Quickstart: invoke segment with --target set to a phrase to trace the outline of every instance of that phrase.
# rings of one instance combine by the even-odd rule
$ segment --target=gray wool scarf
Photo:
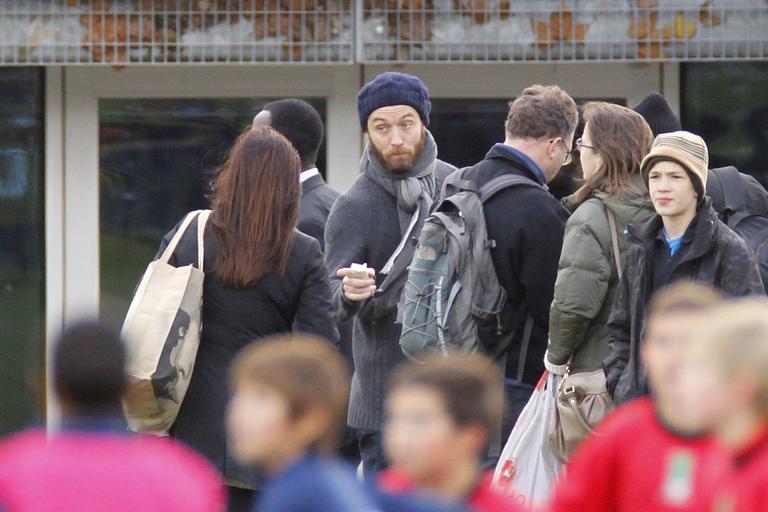
[[[422,200],[426,200],[431,204],[436,192],[436,181],[434,176],[437,154],[437,147],[433,137],[429,131],[425,131],[425,139],[423,148],[413,168],[406,172],[395,174],[388,170],[375,154],[369,143],[364,151],[361,161],[361,170],[366,176],[392,195],[397,198],[397,202],[401,215],[401,233],[405,232],[403,226],[403,219],[406,225],[410,223],[411,218]]]

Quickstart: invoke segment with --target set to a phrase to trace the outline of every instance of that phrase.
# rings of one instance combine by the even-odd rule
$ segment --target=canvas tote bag
[[[123,409],[130,430],[158,435],[167,435],[176,418],[190,381],[200,340],[201,315],[204,275],[204,231],[211,210],[192,211],[187,215],[160,258],[149,264],[135,293],[122,328],[122,336],[126,343],[128,386],[123,402]],[[177,267],[170,265],[169,261],[185,232],[194,218],[198,218],[197,240],[199,269],[192,265]]]

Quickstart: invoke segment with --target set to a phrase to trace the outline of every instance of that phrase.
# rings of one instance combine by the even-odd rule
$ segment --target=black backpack
[[[712,199],[713,206],[724,223],[735,232],[742,237],[755,254],[759,264],[760,273],[764,286],[768,281],[768,192],[754,177],[741,173],[733,166],[711,169],[708,177],[707,188],[707,193]]]

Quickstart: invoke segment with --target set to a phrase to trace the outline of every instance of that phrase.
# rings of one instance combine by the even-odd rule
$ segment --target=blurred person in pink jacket
[[[124,347],[116,333],[94,322],[83,322],[65,331],[57,344],[54,362],[54,387],[62,409],[62,428],[49,438],[41,428],[12,435],[0,444],[0,510],[6,512],[111,511],[213,512],[224,510],[225,499],[220,479],[206,461],[189,449],[169,439],[135,435],[128,432],[121,413],[121,398],[126,385]]]

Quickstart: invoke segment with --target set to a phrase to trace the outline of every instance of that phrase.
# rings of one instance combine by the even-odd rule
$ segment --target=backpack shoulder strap
[[[723,190],[725,214],[729,215],[738,212],[744,212],[746,208],[746,192],[738,169],[732,166],[711,169],[719,180]]]
[[[708,176],[706,188],[706,194],[710,197],[713,207],[721,219],[723,218],[722,212],[725,212],[725,203],[724,190],[721,178],[714,170],[710,169],[708,171]]]
[[[516,186],[526,186],[539,188],[546,191],[544,187],[530,179],[516,174],[505,174],[493,179],[481,187],[478,192],[482,203],[488,202],[495,194],[505,189]]]
[[[465,179],[465,172],[472,167],[464,167],[448,175],[443,181],[438,203],[450,196],[455,194],[462,190],[475,190],[474,182]]]

